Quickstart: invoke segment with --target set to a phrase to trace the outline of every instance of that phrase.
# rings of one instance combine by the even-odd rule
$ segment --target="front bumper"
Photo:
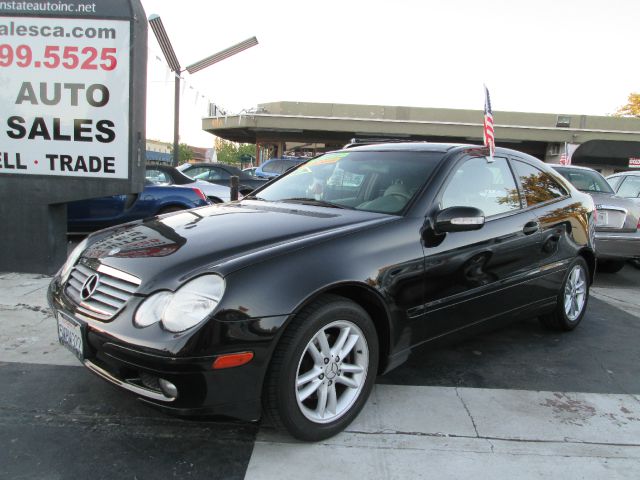
[[[49,303],[57,319],[60,315],[78,325],[82,338],[82,363],[92,372],[112,384],[135,395],[144,402],[176,415],[223,415],[246,420],[255,420],[260,417],[262,383],[273,349],[279,326],[285,324],[286,316],[263,319],[253,318],[229,321],[213,318],[197,331],[176,341],[180,345],[170,349],[167,344],[160,344],[154,350],[152,340],[141,338],[149,333],[146,329],[131,329],[131,313],[136,306],[128,306],[110,322],[104,322],[86,317],[72,308],[55,279],[49,289]],[[248,351],[255,353],[252,361],[239,367],[213,370],[213,363],[221,354]],[[176,387],[177,395],[168,394],[162,383]],[[131,335],[132,331],[141,337],[138,343]]]
[[[598,258],[616,260],[622,260],[640,258],[640,229],[635,232],[624,233],[596,231],[595,240],[596,251]]]

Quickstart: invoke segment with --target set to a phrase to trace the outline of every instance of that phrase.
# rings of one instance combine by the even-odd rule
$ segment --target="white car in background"
[[[146,179],[157,185],[177,185],[198,187],[213,203],[221,203],[230,201],[230,187],[212,183],[202,180],[195,180],[181,172],[178,168],[162,165],[146,165]],[[190,164],[182,164],[188,166]]]
[[[626,172],[621,172],[608,176],[607,180],[615,192],[617,196],[631,199],[640,204],[640,171],[628,171]]]

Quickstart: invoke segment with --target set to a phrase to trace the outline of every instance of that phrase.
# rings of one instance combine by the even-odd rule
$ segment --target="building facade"
[[[258,164],[269,158],[286,155],[309,156],[339,148],[353,139],[384,139],[482,144],[483,112],[479,110],[468,110],[344,104],[289,102],[263,103],[251,111],[240,114],[214,116],[203,119],[203,129],[226,140],[255,144]],[[496,144],[528,153],[548,163],[559,163],[563,157],[568,157],[573,164],[589,166],[606,174],[633,168],[631,159],[640,158],[640,119],[572,114],[549,114],[494,111]]]

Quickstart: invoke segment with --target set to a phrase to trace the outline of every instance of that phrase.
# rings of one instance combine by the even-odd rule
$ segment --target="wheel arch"
[[[167,213],[171,213],[179,211],[188,209],[189,207],[184,206],[183,204],[177,203],[170,203],[163,205],[159,208],[155,214],[156,215],[161,215]]]
[[[595,253],[591,250],[586,248],[579,251],[579,255],[583,257],[586,262],[589,269],[590,279],[590,284],[592,284],[595,276],[596,268],[596,258]]]
[[[379,351],[378,374],[384,372],[387,367],[391,346],[392,330],[389,311],[384,301],[378,292],[366,285],[355,283],[342,283],[329,286],[311,295],[297,306],[287,322],[283,331],[287,328],[288,325],[296,314],[307,306],[315,301],[318,297],[329,294],[336,295],[350,300],[357,304],[365,310],[372,320],[378,336]]]

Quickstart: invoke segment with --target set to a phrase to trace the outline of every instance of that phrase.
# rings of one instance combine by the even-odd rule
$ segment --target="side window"
[[[284,162],[278,161],[273,161],[263,167],[263,171],[267,173],[274,173],[278,174],[282,173],[282,163]]]
[[[617,176],[619,177],[606,178],[607,181],[616,192],[621,182],[625,177],[623,176]]]
[[[281,162],[279,166],[278,171],[279,174],[283,174],[290,166],[294,166],[292,162],[283,162],[285,161]]]
[[[145,174],[145,179],[155,184],[159,176],[159,170],[153,169],[146,169]]]
[[[442,197],[442,209],[454,206],[473,206],[481,209],[487,217],[519,209],[520,205],[519,194],[512,174],[505,158],[496,158],[490,163],[483,157],[468,158],[459,165],[450,182],[446,187]]]
[[[172,183],[170,177],[164,172],[160,170],[156,169],[146,169],[146,179],[154,184],[159,185],[167,185]]]
[[[189,177],[194,178],[197,176],[202,175],[200,178],[204,177],[204,173],[208,170],[202,167],[194,167],[196,168],[191,168],[187,169],[184,173],[188,175]]]
[[[618,196],[635,198],[640,195],[640,176],[626,176],[625,180],[621,185],[617,193]]]
[[[522,161],[514,160],[513,164],[522,186],[527,206],[535,205],[568,195],[568,192],[551,176],[547,173]]]
[[[209,180],[226,180],[230,178],[230,176],[225,170],[218,168],[211,168],[210,173]]]

